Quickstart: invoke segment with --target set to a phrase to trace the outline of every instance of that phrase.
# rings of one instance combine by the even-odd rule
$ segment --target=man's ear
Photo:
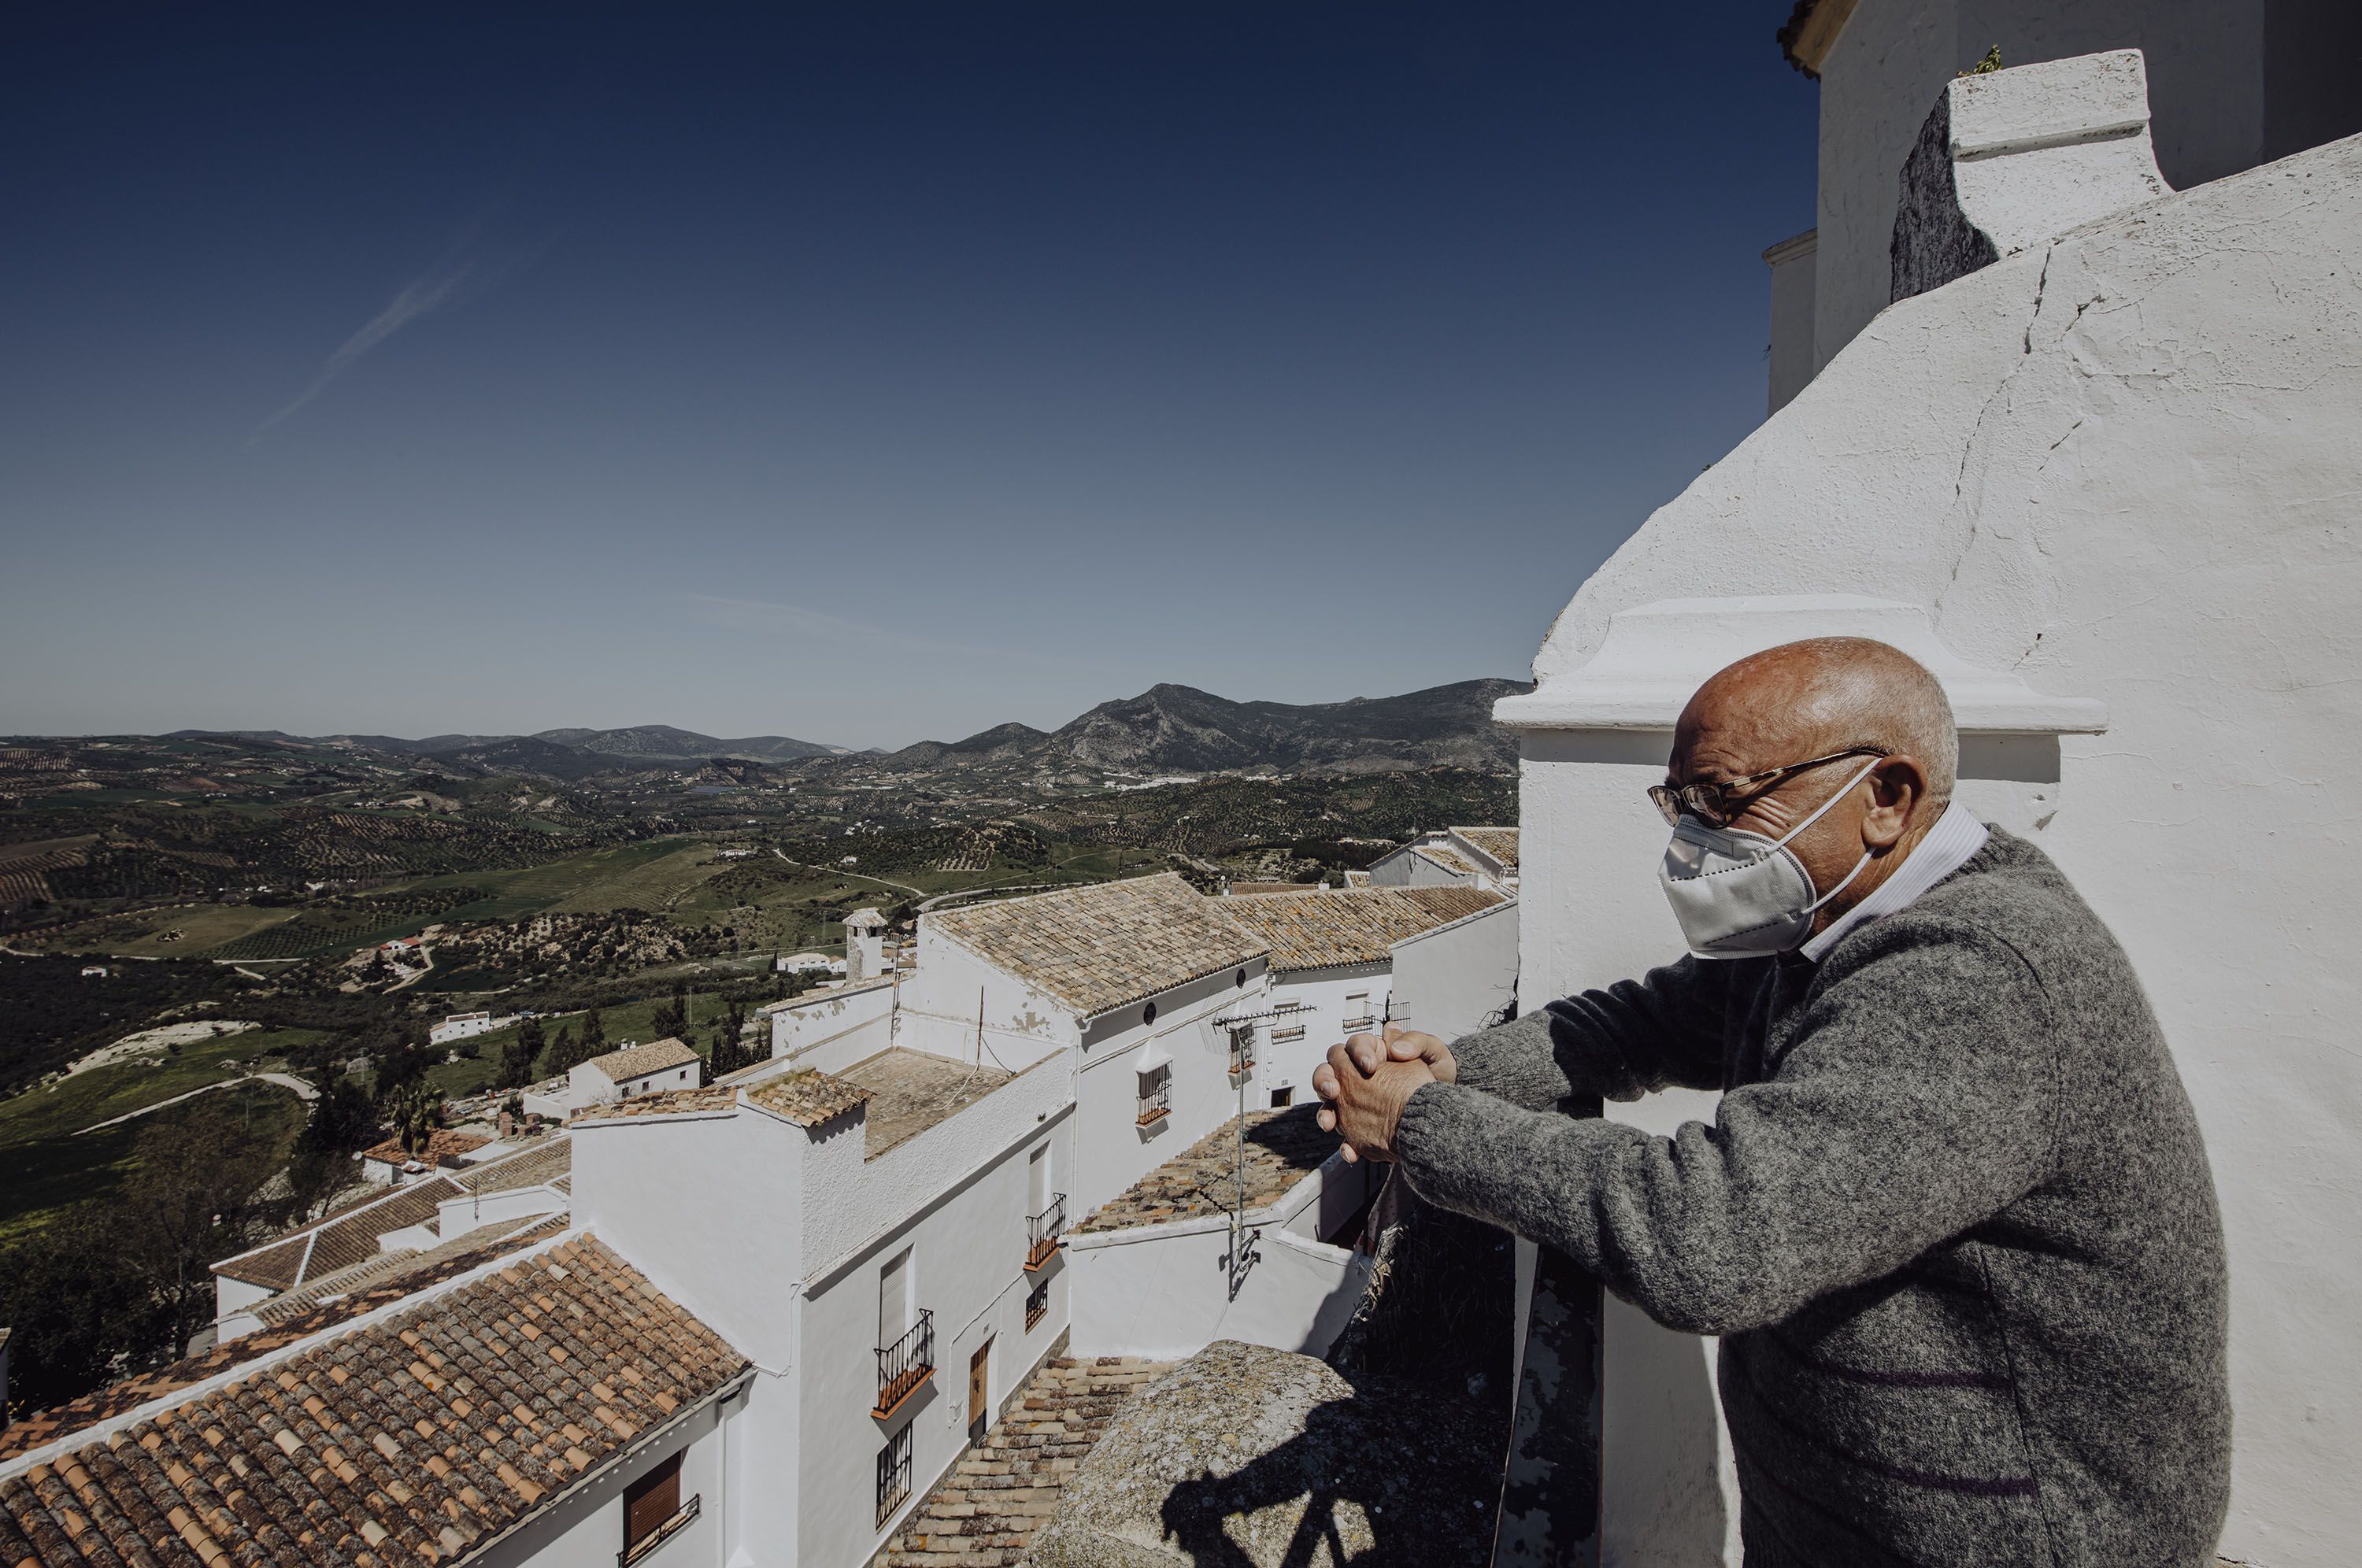
[[[1898,842],[1908,828],[1916,811],[1926,803],[1927,779],[1922,765],[1912,755],[1899,754],[1883,759],[1865,779],[1871,791],[1871,806],[1862,818],[1861,832],[1865,849],[1875,850],[1890,848]]]

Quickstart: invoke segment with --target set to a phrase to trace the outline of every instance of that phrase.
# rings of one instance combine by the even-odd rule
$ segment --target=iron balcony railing
[[[1028,1218],[1028,1248],[1025,1268],[1030,1271],[1038,1270],[1056,1253],[1065,1222],[1066,1196],[1062,1193],[1054,1196],[1044,1210]]]
[[[877,1348],[878,1394],[874,1414],[887,1417],[931,1377],[934,1368],[934,1348],[932,1309],[922,1309],[911,1328],[889,1345]]]
[[[628,1568],[647,1556],[700,1518],[701,1510],[701,1493],[693,1496],[655,1529],[640,1540],[628,1545],[618,1553],[618,1568]]]

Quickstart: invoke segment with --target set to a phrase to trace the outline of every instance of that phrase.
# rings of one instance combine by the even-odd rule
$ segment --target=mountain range
[[[1492,704],[1503,696],[1529,690],[1523,683],[1486,678],[1390,697],[1306,705],[1234,701],[1183,685],[1160,684],[1137,696],[1101,703],[1053,733],[1008,723],[953,743],[925,742],[887,755],[847,759],[885,772],[1020,770],[1038,775],[1167,775],[1265,769],[1286,772],[1361,773],[1444,766],[1500,772],[1515,766],[1516,742],[1491,722]]]
[[[823,774],[911,776],[953,772],[1059,779],[1252,771],[1362,773],[1443,767],[1502,772],[1515,766],[1516,743],[1491,722],[1491,707],[1500,697],[1529,689],[1520,682],[1486,678],[1395,696],[1317,704],[1236,701],[1191,687],[1162,683],[1137,696],[1101,703],[1054,732],[1009,722],[955,742],[922,742],[893,752],[862,751],[778,735],[723,738],[661,724],[603,729],[556,728],[522,735],[449,734],[413,739],[374,734],[310,737],[486,773],[523,772],[567,780],[715,758],[734,758]],[[294,742],[307,739],[274,732],[233,732],[247,739]]]

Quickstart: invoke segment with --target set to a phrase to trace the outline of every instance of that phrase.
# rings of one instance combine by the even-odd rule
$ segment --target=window
[[[1366,1031],[1374,1027],[1377,1021],[1370,1001],[1370,992],[1359,992],[1346,995],[1343,1010],[1342,1028],[1353,1032]]]
[[[1142,1025],[1153,1025],[1157,1016],[1157,1009],[1155,1003],[1152,1000],[1145,1005],[1142,1014]]]
[[[1229,1032],[1230,1047],[1229,1071],[1233,1075],[1241,1075],[1252,1070],[1255,1065],[1253,1046],[1254,1030],[1252,1025],[1232,1028]]]
[[[911,1251],[905,1249],[888,1261],[881,1269],[879,1280],[877,1345],[891,1345],[900,1339],[910,1326],[910,1283]]]
[[[1048,1278],[1044,1276],[1039,1280],[1029,1293],[1025,1304],[1025,1328],[1030,1333],[1047,1315],[1050,1286]]]
[[[1138,1125],[1145,1127],[1164,1120],[1170,1111],[1171,1069],[1168,1062],[1139,1074],[1139,1104]]]
[[[1270,1096],[1270,1107],[1275,1110],[1286,1108],[1292,1104],[1293,1088],[1289,1086],[1272,1089]]]
[[[1272,1032],[1272,1038],[1275,1043],[1304,1040],[1308,1032],[1308,1026],[1302,1023],[1284,1027],[1275,1025]]]
[[[627,1485],[624,1494],[624,1544],[618,1555],[619,1568],[636,1562],[698,1518],[701,1498],[692,1496],[684,1507],[679,1498],[679,1476],[683,1454],[675,1453]]]
[[[906,1424],[890,1437],[877,1457],[876,1506],[876,1524],[882,1529],[899,1506],[910,1496],[911,1469],[911,1426]]]

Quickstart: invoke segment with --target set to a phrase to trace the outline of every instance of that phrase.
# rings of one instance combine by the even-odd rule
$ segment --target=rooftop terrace
[[[1236,1199],[1236,1119],[1232,1119],[1143,1177],[1085,1218],[1076,1229],[1078,1232],[1106,1231],[1227,1212]],[[1317,1126],[1317,1107],[1309,1104],[1283,1110],[1251,1113],[1246,1119],[1246,1207],[1252,1209],[1269,1204],[1319,1168],[1341,1144],[1338,1136]]]
[[[896,1046],[866,1059],[833,1076],[868,1092],[865,1154],[872,1159],[928,1130],[1010,1081],[1015,1075],[989,1066],[979,1066]]]

